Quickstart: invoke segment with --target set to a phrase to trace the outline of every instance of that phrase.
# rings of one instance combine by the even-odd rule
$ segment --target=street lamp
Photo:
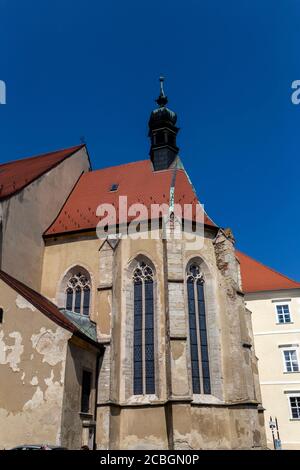
[[[276,416],[274,421],[270,415],[269,426],[271,430],[272,434],[274,449],[275,450],[282,450],[280,437],[279,435],[278,422]],[[276,438],[275,435],[275,429],[276,431]]]

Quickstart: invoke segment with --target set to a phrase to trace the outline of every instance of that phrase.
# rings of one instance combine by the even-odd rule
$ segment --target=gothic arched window
[[[65,294],[66,298],[65,306],[67,310],[68,310],[85,315],[89,315],[90,301],[90,296],[91,286],[90,279],[88,275],[79,271],[75,273],[72,273],[67,281]]]
[[[144,262],[139,262],[134,271],[133,277],[134,295],[134,348],[133,346],[134,355],[133,360],[134,364],[133,378],[134,376],[133,391],[134,395],[151,394],[155,394],[155,375],[154,352],[154,278],[152,268]]]
[[[211,394],[211,389],[209,363],[207,333],[205,304],[204,285],[204,277],[200,270],[200,266],[196,263],[192,263],[188,266],[187,273],[187,285],[188,303],[189,321],[190,345],[192,376],[192,385],[194,394],[198,394],[202,393],[207,394]]]

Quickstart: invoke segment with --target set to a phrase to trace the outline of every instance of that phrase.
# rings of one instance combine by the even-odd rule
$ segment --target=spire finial
[[[156,102],[160,107],[164,107],[168,102],[167,96],[165,95],[163,86],[164,80],[165,80],[163,76],[161,76],[159,77],[160,85],[160,94],[158,98],[157,97]]]
[[[162,76],[159,77],[160,85],[160,94],[161,96],[165,96],[164,89],[163,90],[164,77]]]

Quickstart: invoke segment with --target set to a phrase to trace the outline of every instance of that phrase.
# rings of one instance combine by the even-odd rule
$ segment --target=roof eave
[[[66,231],[55,233],[47,233],[47,231],[43,234],[43,238],[45,239],[58,238],[66,236],[72,236],[77,234],[81,234],[91,232],[96,232],[96,227],[89,227],[91,228],[86,228],[74,230]],[[210,230],[213,232],[217,233],[219,229],[219,227],[215,225],[204,223],[203,225],[205,229]],[[116,227],[118,228],[118,224]]]
[[[0,202],[6,201],[7,200],[23,191],[26,188],[36,181],[48,172],[52,170],[58,166],[62,163],[68,158],[72,156],[84,147],[86,147],[86,144],[82,144],[77,147],[71,153],[67,155],[59,161],[55,163],[40,174],[18,189],[11,193],[3,196],[0,196]],[[89,156],[87,151],[88,160],[89,160],[90,167],[91,169],[91,164]],[[55,153],[64,150],[63,148],[62,150],[55,151],[52,153]],[[36,157],[43,157],[43,154],[39,156]],[[18,163],[19,160],[14,161]],[[15,162],[10,162],[13,163]]]
[[[300,284],[299,286],[291,287],[284,287],[272,289],[257,290],[253,290],[249,291],[243,290],[243,291],[245,295],[250,294],[268,293],[272,293],[276,292],[285,291],[283,292],[290,291],[299,290],[300,292]]]
[[[28,289],[39,296],[44,298],[46,301],[51,302],[48,299],[19,281],[3,271],[0,271],[0,279],[7,285],[28,301],[32,305],[39,311],[52,321],[62,328],[66,329],[74,335],[80,338],[98,348],[100,349],[102,348],[102,344],[94,341],[82,332],[69,320],[65,317],[63,315],[53,303],[53,305],[57,310],[57,315],[49,311],[46,307],[42,305],[37,301],[27,292],[22,289]],[[21,290],[20,285],[22,288]]]

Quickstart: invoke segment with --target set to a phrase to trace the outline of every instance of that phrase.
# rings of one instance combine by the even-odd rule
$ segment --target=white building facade
[[[300,312],[300,283],[291,280],[241,253],[237,253],[240,262],[243,286],[247,308],[252,312],[252,319],[255,348],[255,352],[258,358],[258,364],[263,406],[265,410],[265,423],[268,447],[274,448],[272,430],[270,426],[270,417],[273,421],[277,420],[279,433],[282,449],[300,449]],[[278,438],[277,430],[273,428],[274,438]]]

